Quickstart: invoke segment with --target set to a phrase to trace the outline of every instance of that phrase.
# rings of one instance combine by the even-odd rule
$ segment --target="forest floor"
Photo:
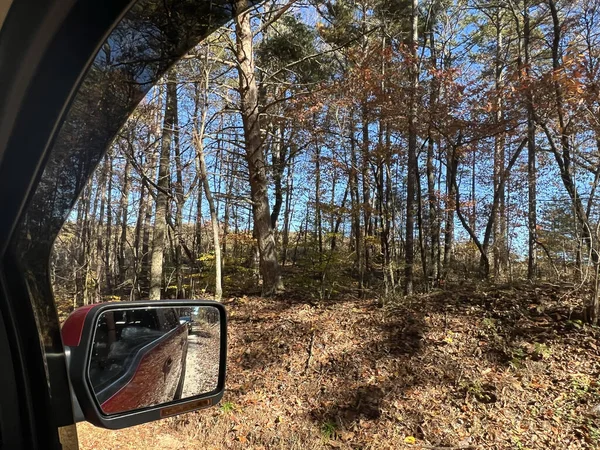
[[[229,348],[227,392],[219,407],[119,431],[105,431],[84,423],[78,426],[81,449],[249,449],[319,449],[323,448],[366,449],[600,449],[600,329],[582,324],[572,312],[580,309],[582,301],[569,285],[523,285],[513,286],[464,285],[402,299],[380,308],[377,301],[350,297],[338,301],[322,302],[244,297],[225,300],[229,313]]]

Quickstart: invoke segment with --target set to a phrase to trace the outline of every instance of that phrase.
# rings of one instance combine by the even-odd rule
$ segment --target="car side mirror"
[[[64,323],[61,332],[67,355],[71,385],[76,399],[86,420],[99,427],[119,429],[215,405],[221,400],[225,388],[227,326],[225,309],[222,304],[210,301],[155,301],[103,303],[81,307],[73,312]]]

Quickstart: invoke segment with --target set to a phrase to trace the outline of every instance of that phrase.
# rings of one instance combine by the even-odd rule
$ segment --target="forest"
[[[268,0],[260,5],[234,0],[237,18],[194,47],[149,91],[113,141],[54,243],[50,273],[59,314],[63,319],[76,307],[98,302],[174,298],[212,298],[227,303],[230,313],[230,389],[220,410],[166,421],[169,432],[188,447],[267,448],[438,448],[598,448],[600,441],[599,331],[600,293],[600,5],[596,0],[337,0],[326,1]],[[152,424],[129,435],[134,449],[136,432],[158,448],[178,448]],[[84,444],[91,448],[104,439],[90,426],[84,429]],[[99,50],[108,61],[113,50],[109,41]]]
[[[552,280],[571,281],[591,288],[585,312],[589,322],[598,323],[598,210],[596,199],[600,170],[599,75],[600,8],[596,1],[466,1],[342,0],[317,4],[273,1],[251,9],[195,47],[151,90],[121,130],[82,195],[54,247],[51,271],[57,298],[68,308],[111,299],[216,297],[244,292],[271,295],[292,291],[320,299],[331,298],[350,290],[363,296],[394,297],[441,288],[445,283],[463,280]],[[100,52],[111,53],[107,43]],[[241,0],[238,9],[250,6]]]

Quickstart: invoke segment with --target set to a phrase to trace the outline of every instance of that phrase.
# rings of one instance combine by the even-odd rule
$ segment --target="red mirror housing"
[[[65,348],[76,413],[79,409],[84,419],[102,428],[118,429],[216,405],[223,396],[225,386],[227,325],[225,308],[222,304],[211,301],[170,300],[103,303],[85,306],[73,311],[62,327],[61,334]],[[195,367],[186,367],[186,362],[209,357],[203,342],[197,341],[207,333],[193,334],[194,327],[202,326],[201,321],[191,320],[192,311],[210,321],[215,338],[211,341],[215,366],[211,391],[205,392],[188,391],[182,395],[186,370],[189,374]],[[150,322],[143,323],[144,314],[151,321],[166,315],[162,311],[172,311],[170,320],[171,328],[166,331],[157,324],[154,331]],[[188,342],[195,348],[204,350],[188,359]],[[119,349],[120,359],[108,356],[111,349]],[[154,387],[164,390],[155,396],[147,395]],[[107,325],[107,316],[111,325],[110,333],[99,333]],[[127,336],[134,336],[134,345],[124,345]],[[172,344],[183,350],[177,355],[168,346]],[[167,377],[171,375],[178,378],[166,384]],[[178,317],[178,311],[186,311],[185,317]],[[156,367],[160,368],[162,376],[154,374]],[[115,405],[128,405],[120,409],[115,409]],[[112,342],[105,337],[112,336]],[[160,360],[161,354],[165,361]]]

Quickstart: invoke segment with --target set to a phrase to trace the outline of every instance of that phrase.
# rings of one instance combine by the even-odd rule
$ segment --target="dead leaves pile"
[[[572,313],[582,301],[565,286],[465,286],[412,298],[378,309],[376,301],[352,299],[331,303],[309,304],[282,299],[240,298],[228,300],[229,326],[228,391],[219,408],[117,432],[108,432],[85,425],[79,428],[82,448],[139,448],[134,445],[143,441],[144,448],[280,448],[285,449],[350,448],[363,449],[436,448],[526,449],[600,449],[600,355],[598,351],[599,330],[581,323]],[[133,447],[119,446],[125,438]]]

